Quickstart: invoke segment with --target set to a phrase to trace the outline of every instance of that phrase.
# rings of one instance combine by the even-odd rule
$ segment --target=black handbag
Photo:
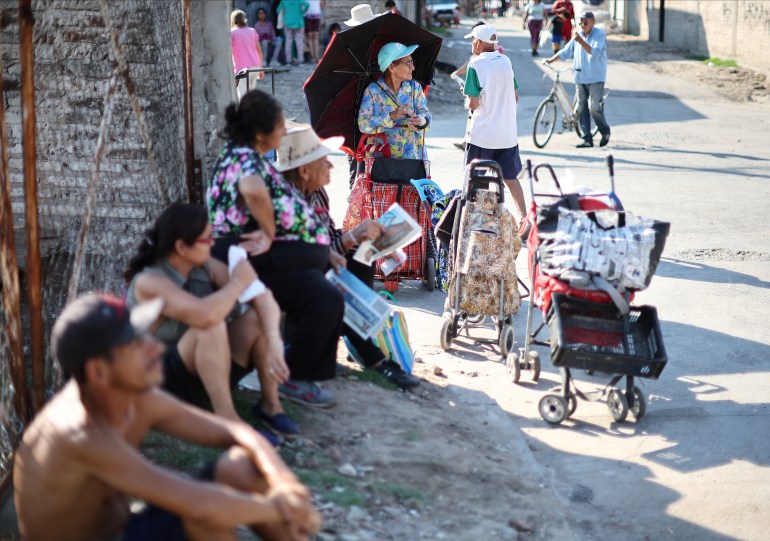
[[[418,159],[401,159],[383,157],[374,159],[370,174],[371,181],[389,184],[397,184],[408,185],[410,180],[427,178],[427,174],[424,160]]]

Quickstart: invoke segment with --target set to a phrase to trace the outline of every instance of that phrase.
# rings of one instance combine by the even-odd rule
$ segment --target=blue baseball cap
[[[407,46],[397,42],[391,42],[384,45],[378,53],[378,64],[380,71],[384,73],[391,64],[396,60],[411,55],[413,51],[417,49],[419,45],[413,45]]]

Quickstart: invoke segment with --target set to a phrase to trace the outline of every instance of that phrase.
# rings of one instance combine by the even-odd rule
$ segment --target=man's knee
[[[212,477],[213,482],[220,483],[245,492],[254,492],[263,493],[267,491],[267,483],[265,479],[258,470],[251,455],[244,448],[237,446],[233,446],[217,458]]]

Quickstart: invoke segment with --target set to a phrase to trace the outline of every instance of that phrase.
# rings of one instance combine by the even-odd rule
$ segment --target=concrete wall
[[[664,0],[664,43],[687,50],[692,54],[736,60],[739,65],[770,73],[770,55],[763,55],[758,52],[770,49],[770,3],[766,0]],[[630,28],[638,28],[638,35],[646,36],[652,41],[658,41],[661,0],[629,0],[627,11],[640,20],[631,24]]]
[[[232,4],[230,0],[209,0],[203,1],[191,0],[191,11],[193,50],[192,54],[193,70],[193,95],[195,156],[202,160],[203,185],[208,181],[216,156],[221,149],[223,142],[217,135],[223,125],[224,111],[228,104],[236,99],[229,34],[229,20]]]
[[[344,30],[345,26],[341,24],[350,18],[350,9],[357,4],[366,3],[364,0],[326,0],[324,12],[324,17],[327,25],[336,22],[340,23]],[[416,6],[417,2],[414,0],[396,0],[397,7],[402,14],[411,20],[417,22],[416,11]],[[384,8],[385,0],[373,0],[369,3],[372,7],[373,12],[376,14],[384,12]]]

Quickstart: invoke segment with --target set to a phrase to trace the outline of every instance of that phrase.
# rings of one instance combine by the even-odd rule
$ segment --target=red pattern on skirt
[[[400,202],[397,198],[399,186],[395,185],[372,182],[372,197],[373,219],[378,220],[394,202],[398,202],[403,209],[419,224],[423,231],[422,237],[403,249],[408,258],[400,268],[388,275],[387,279],[414,279],[419,280],[423,278],[428,229],[430,224],[429,215],[420,199],[417,190],[411,185],[401,186]],[[375,277],[384,278],[378,262]]]

